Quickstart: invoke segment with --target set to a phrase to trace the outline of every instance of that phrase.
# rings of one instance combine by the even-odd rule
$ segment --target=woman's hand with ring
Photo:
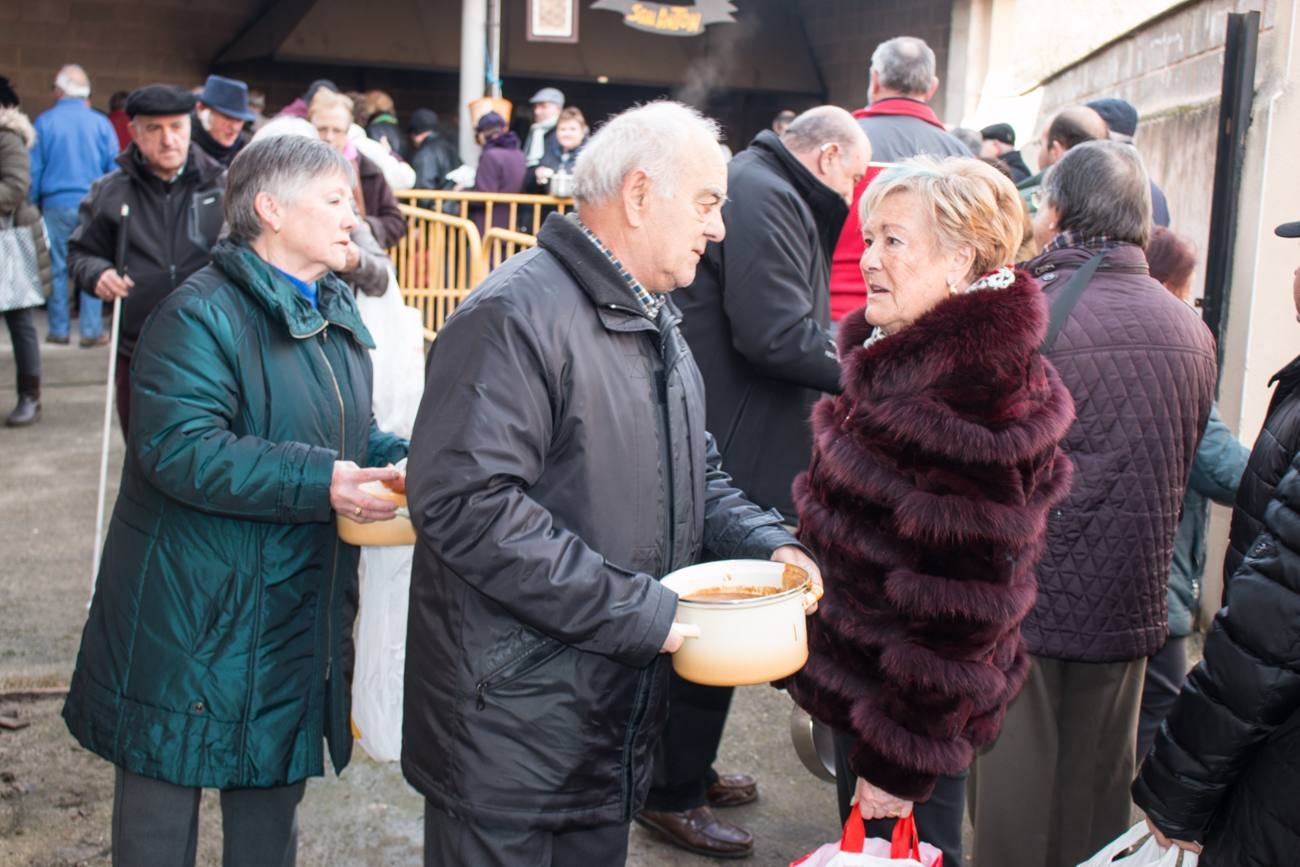
[[[873,786],[864,779],[858,778],[852,802],[858,805],[864,819],[898,818],[912,814],[912,802],[899,798]]]
[[[373,496],[360,489],[360,485],[370,481],[394,480],[401,477],[401,471],[395,467],[360,468],[353,461],[335,461],[330,488],[330,501],[333,509],[359,523],[366,523],[391,519],[395,514],[397,506],[394,502]]]

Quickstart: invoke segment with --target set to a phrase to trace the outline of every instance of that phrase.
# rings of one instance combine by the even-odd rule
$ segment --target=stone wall
[[[169,81],[189,86],[203,83],[210,61],[263,4],[260,0],[153,0],[148,5],[132,0],[6,0],[0,3],[0,73],[11,78],[28,114],[34,116],[53,103],[52,81],[60,65],[77,62],[86,69],[93,87],[92,103],[104,110],[114,90],[129,90],[152,81]]]

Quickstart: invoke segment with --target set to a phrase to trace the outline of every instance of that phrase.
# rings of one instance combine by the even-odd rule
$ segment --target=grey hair
[[[289,134],[253,141],[236,156],[227,173],[224,207],[226,221],[234,238],[249,243],[262,235],[263,226],[253,203],[258,193],[265,191],[284,204],[295,201],[304,184],[315,178],[336,172],[352,181],[352,167],[343,155],[318,138],[310,138]]]
[[[1104,140],[1094,140],[1071,147],[1045,174],[1041,187],[1046,202],[1056,209],[1058,230],[1072,232],[1084,238],[1104,236],[1145,247],[1150,237],[1152,221],[1152,208],[1149,179],[1142,157],[1136,149],[1123,143]]]
[[[888,89],[909,95],[924,95],[932,86],[936,77],[936,61],[934,52],[923,39],[909,36],[899,36],[880,43],[872,54],[870,69],[876,73],[880,84]]]
[[[793,119],[781,136],[781,140],[790,151],[803,152],[830,143],[838,144],[842,152],[852,152],[862,145],[865,135],[852,115],[843,109],[835,106],[818,106],[802,113]]]
[[[618,193],[628,173],[640,168],[649,177],[656,192],[663,196],[672,196],[674,179],[683,156],[683,147],[693,140],[705,139],[714,146],[719,142],[720,129],[716,121],[702,115],[695,109],[674,101],[660,100],[632,108],[613,117],[592,136],[578,157],[574,169],[574,196],[579,206],[607,201]]]
[[[66,96],[76,98],[86,98],[90,96],[91,90],[89,79],[83,68],[76,64],[67,64],[60,68],[55,78],[55,84]]]

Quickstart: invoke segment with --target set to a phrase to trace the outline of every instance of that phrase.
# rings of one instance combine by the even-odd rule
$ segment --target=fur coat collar
[[[927,799],[937,776],[965,771],[975,748],[994,739],[1007,703],[1020,688],[1028,665],[1018,626],[1035,602],[1035,564],[1043,548],[1048,511],[1068,492],[1071,464],[1058,447],[1073,421],[1073,401],[1052,367],[1037,351],[1046,327],[1046,307],[1039,287],[1028,275],[1018,271],[1012,286],[949,297],[901,332],[863,348],[871,328],[857,312],[841,328],[844,394],[819,402],[813,414],[814,453],[810,469],[794,483],[802,541],[820,557],[827,593],[809,625],[811,660],[789,685],[796,700],[818,718],[858,738],[850,763],[859,775],[899,797]]]
[[[24,147],[30,149],[35,141],[36,135],[33,125],[24,113],[18,107],[5,107],[0,109],[0,130],[8,130],[18,135],[23,142]]]

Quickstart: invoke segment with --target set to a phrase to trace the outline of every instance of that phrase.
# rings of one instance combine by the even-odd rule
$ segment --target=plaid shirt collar
[[[1102,235],[1086,237],[1073,231],[1065,231],[1056,235],[1043,249],[1044,253],[1065,248],[1084,248],[1104,251],[1120,246],[1122,242],[1108,236]]]
[[[575,222],[585,235],[602,254],[616,269],[632,295],[646,314],[652,320],[656,319],[664,303],[664,299],[647,291],[623,265],[613,253],[586,225],[580,218],[575,218]]]

